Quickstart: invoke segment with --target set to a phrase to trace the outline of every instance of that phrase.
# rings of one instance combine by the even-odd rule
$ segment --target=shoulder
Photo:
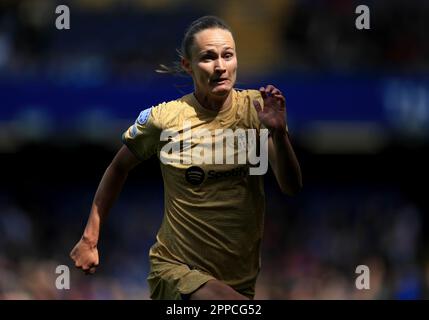
[[[257,118],[257,113],[253,103],[254,100],[258,101],[262,107],[263,109],[263,99],[259,91],[260,90],[251,89],[248,89],[244,90],[236,90],[236,101],[238,106],[239,112],[250,113],[252,116]]]
[[[253,103],[254,100],[257,100],[263,108],[263,99],[259,91],[260,90],[249,89],[245,89],[247,90],[236,90],[236,101],[239,109],[252,113],[256,113]]]
[[[250,89],[246,89],[244,90],[236,90],[238,99],[245,100],[262,99],[261,95],[259,91],[260,90]]]
[[[187,94],[177,99],[168,101],[166,102],[162,102],[152,107],[154,110],[155,108],[157,112],[164,113],[177,112],[183,109],[185,109],[191,107],[191,94]]]
[[[152,109],[151,113],[154,118],[160,123],[162,127],[168,126],[172,123],[176,121],[182,114],[187,114],[195,109],[192,107],[191,100],[192,102],[191,94],[187,94],[177,99],[159,103],[151,108]]]

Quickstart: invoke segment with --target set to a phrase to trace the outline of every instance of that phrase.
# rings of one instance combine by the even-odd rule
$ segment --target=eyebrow
[[[213,52],[215,53],[216,51],[212,49],[208,49],[200,51],[199,55],[200,54],[204,54]],[[222,51],[230,50],[234,50],[234,48],[232,47],[228,47],[230,46],[222,48]]]

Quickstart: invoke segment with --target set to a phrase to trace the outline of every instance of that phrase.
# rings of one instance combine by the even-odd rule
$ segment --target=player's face
[[[234,86],[236,80],[237,62],[235,47],[235,43],[232,34],[228,31],[223,29],[216,28],[212,29],[208,29],[198,32],[194,37],[194,43],[191,49],[191,61],[182,61],[184,67],[193,78],[195,91],[203,94],[207,96],[227,96]]]

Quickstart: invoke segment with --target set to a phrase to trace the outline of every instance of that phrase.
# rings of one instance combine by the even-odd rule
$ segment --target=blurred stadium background
[[[121,134],[135,119],[141,110],[156,103],[172,99],[192,90],[192,80],[154,73],[158,65],[172,63],[186,25],[201,15],[214,14],[223,18],[233,27],[238,48],[239,68],[238,87],[256,88],[272,82],[286,94],[290,132],[303,169],[304,191],[293,199],[281,195],[270,171],[266,177],[267,209],[261,273],[258,281],[256,299],[423,299],[429,297],[428,204],[427,200],[429,123],[429,5],[426,1],[274,0],[259,2],[248,0],[191,1],[187,0],[85,0],[67,1],[1,0],[0,8],[0,299],[148,299],[146,279],[148,270],[147,251],[153,242],[163,214],[162,180],[157,159],[148,160],[133,171],[103,231],[100,245],[101,265],[96,276],[84,276],[74,269],[68,254],[82,232],[98,182],[121,142]],[[71,267],[71,290],[55,290],[55,267],[61,263]],[[71,11],[71,30],[58,31],[55,27],[55,6],[67,4]],[[371,11],[371,30],[360,31],[355,28],[355,6],[367,4]],[[369,265],[371,289],[359,291],[355,287],[355,267],[362,264]]]

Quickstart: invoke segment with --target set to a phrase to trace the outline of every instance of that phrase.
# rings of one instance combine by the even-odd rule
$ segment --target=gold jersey
[[[252,101],[257,99],[263,107],[263,100],[258,90],[232,90],[232,106],[228,109],[215,112],[202,107],[192,93],[170,102],[164,103],[142,111],[135,123],[123,135],[123,141],[138,158],[144,160],[156,153],[159,158],[167,158],[175,160],[182,155],[186,163],[179,162],[161,163],[161,169],[164,182],[164,216],[156,241],[149,253],[150,259],[154,259],[177,262],[210,275],[238,290],[245,288],[254,287],[260,267],[260,253],[265,205],[263,179],[263,175],[249,175],[249,164],[235,162],[226,164],[226,160],[221,163],[188,160],[186,156],[197,147],[212,148],[214,144],[204,144],[201,140],[184,142],[184,123],[189,124],[191,130],[205,130],[211,133],[215,142],[215,129],[254,129],[258,136],[261,126]],[[178,133],[174,140],[180,144],[174,155],[162,150],[172,139],[162,139],[161,132]]]

